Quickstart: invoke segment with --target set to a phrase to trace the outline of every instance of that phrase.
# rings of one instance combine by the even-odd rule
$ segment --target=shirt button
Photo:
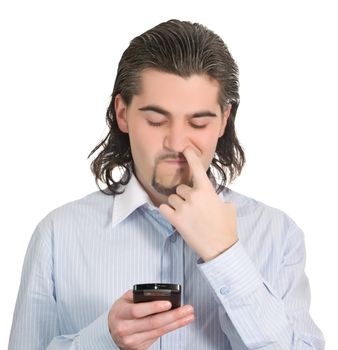
[[[170,241],[173,243],[176,242],[177,238],[176,234],[172,234],[170,237]]]
[[[230,287],[223,287],[220,289],[220,293],[223,295],[225,295],[229,293],[230,291]]]

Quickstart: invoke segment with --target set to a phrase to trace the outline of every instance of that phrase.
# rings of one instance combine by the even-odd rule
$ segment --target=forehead
[[[138,95],[134,96],[135,102],[150,104],[158,104],[169,109],[176,110],[179,106],[191,109],[206,109],[204,108],[214,109],[218,107],[219,103],[219,83],[214,79],[204,74],[195,74],[188,77],[182,77],[175,74],[168,73],[152,69],[148,69],[141,72],[140,79],[140,91]]]

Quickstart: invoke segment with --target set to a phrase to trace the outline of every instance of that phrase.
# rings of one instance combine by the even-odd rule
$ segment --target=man
[[[111,102],[107,110],[108,135],[92,152],[100,151],[91,166],[98,182],[103,182],[107,188],[53,211],[38,226],[27,251],[10,340],[9,349],[225,349],[324,349],[324,341],[321,333],[309,316],[309,286],[304,271],[305,256],[303,234],[292,220],[283,213],[228,189],[225,185],[240,174],[245,158],[235,132],[234,122],[239,99],[237,66],[224,43],[217,35],[199,24],[172,20],[161,24],[134,39],[121,57]],[[174,310],[167,300],[133,304],[131,288],[134,284],[151,282],[180,283],[183,289],[182,306]]]

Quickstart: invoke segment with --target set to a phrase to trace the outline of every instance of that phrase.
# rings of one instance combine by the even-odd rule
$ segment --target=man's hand
[[[133,303],[132,291],[128,290],[122,297],[115,302],[110,310],[108,318],[110,332],[113,339],[116,344],[120,349],[129,350],[141,350],[148,349],[158,338],[167,333],[189,324],[194,320],[194,313],[191,305],[187,305],[171,310],[171,303],[168,301],[158,301],[139,303]]]
[[[224,203],[217,195],[212,185],[200,160],[192,148],[187,148],[183,153],[190,167],[193,178],[193,188],[184,184],[178,186],[176,190],[176,194],[172,194],[168,198],[169,205],[163,203],[159,208],[161,213],[179,232],[188,245],[205,261],[213,259],[234,244],[238,239],[236,229],[236,210],[233,204],[229,203]]]

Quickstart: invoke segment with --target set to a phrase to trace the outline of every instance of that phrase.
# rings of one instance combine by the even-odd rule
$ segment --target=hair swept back
[[[128,47],[124,52],[119,63],[114,88],[106,114],[106,122],[109,128],[108,135],[90,152],[89,157],[98,151],[100,151],[91,163],[91,170],[95,176],[96,182],[101,191],[107,194],[116,194],[121,193],[121,185],[127,184],[130,180],[133,167],[133,161],[130,148],[129,135],[121,132],[117,124],[114,104],[115,98],[119,93],[128,106],[131,102],[133,96],[138,94],[140,90],[140,73],[145,69],[151,68],[189,78],[193,74],[205,74],[217,80],[220,86],[219,101],[222,111],[230,104],[232,105],[231,111],[224,134],[218,141],[215,154],[211,164],[220,180],[218,191],[229,182],[233,181],[240,173],[245,162],[244,152],[238,141],[235,130],[235,118],[239,101],[239,93],[238,68],[227,47],[221,38],[203,25],[174,19],[160,24],[133,39]],[[117,166],[122,172],[122,177],[118,180],[114,180],[112,172]],[[107,189],[103,191],[99,186],[100,181],[106,185]],[[208,175],[213,176],[209,167]]]

